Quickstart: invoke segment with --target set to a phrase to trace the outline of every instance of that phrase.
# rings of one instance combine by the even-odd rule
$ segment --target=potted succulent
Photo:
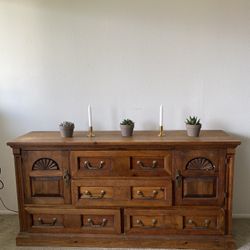
[[[75,128],[74,123],[67,121],[63,121],[63,122],[59,124],[60,132],[62,137],[72,137],[73,135],[74,128],[74,126]]]
[[[123,136],[127,137],[132,136],[134,127],[134,122],[132,120],[128,119],[124,119],[120,124],[121,132],[122,136]]]
[[[194,137],[198,137],[200,132],[201,126],[200,119],[197,118],[199,117],[192,116],[194,117],[190,116],[189,117],[188,119],[187,117],[185,124],[186,122],[187,135],[190,136]]]

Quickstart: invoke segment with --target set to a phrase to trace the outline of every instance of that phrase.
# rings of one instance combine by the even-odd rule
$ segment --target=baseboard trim
[[[17,214],[17,213],[7,210],[0,209],[0,215],[12,215]]]
[[[26,233],[22,232],[17,235],[16,242],[17,246],[47,246],[49,245],[55,247],[87,247],[104,248],[108,249],[113,248],[145,248],[178,249],[201,249],[205,250],[209,249],[218,250],[231,250],[236,249],[234,239],[229,235],[156,235],[132,235],[130,234],[126,235],[122,234],[98,235],[66,233],[45,233],[41,234],[37,233]]]
[[[232,217],[236,219],[250,219],[250,214],[233,214]]]

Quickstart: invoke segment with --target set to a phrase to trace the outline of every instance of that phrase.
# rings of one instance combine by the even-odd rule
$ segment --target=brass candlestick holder
[[[93,126],[89,127],[88,137],[95,137],[95,134],[93,132],[93,127],[91,127]]]
[[[160,126],[160,134],[159,132],[158,136],[161,137],[165,136],[164,130],[163,127],[164,126]]]

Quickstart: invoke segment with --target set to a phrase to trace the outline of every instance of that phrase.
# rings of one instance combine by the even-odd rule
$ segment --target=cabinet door
[[[175,160],[174,158],[175,166],[175,176],[173,176],[175,179],[175,205],[212,205],[219,206],[223,204],[224,200],[224,194],[225,186],[224,188],[225,172],[225,160],[226,154],[225,150],[219,150],[195,150],[179,151],[175,153]]]
[[[25,203],[48,204],[65,204],[70,203],[70,178],[68,166],[68,153],[61,151],[25,151],[22,153],[23,165],[23,170],[25,181]]]

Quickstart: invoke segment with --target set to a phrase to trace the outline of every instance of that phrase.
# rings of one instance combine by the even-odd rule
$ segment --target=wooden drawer
[[[161,210],[145,209],[137,210],[139,209],[125,209],[125,233],[130,234],[130,233],[137,234],[202,234],[224,234],[224,230],[225,224],[224,219],[225,215],[223,209],[215,209],[201,208],[197,209],[193,208],[189,208],[181,208]]]
[[[172,206],[172,183],[170,179],[162,179],[160,180],[156,178],[151,180],[125,179],[117,179],[113,180],[107,179],[90,179],[72,180],[72,200],[73,204],[77,207],[83,207],[87,206],[91,207],[96,206],[147,206],[153,207],[162,206]]]
[[[150,151],[146,151],[142,152],[130,153],[130,175],[135,176],[170,176],[171,174],[172,162],[172,155],[171,151],[156,151],[158,152]]]
[[[29,232],[36,233],[49,233],[47,232],[56,233],[60,233],[69,232],[73,233],[108,234],[117,234],[121,232],[120,209],[65,209],[43,208],[32,208],[30,207],[25,209],[28,213],[28,220]]]
[[[139,153],[136,151],[74,151],[70,153],[70,160],[72,177],[75,178],[103,176],[146,176],[171,176],[172,160],[172,153],[169,151],[140,151]]]
[[[182,229],[182,216],[177,214],[174,210],[159,210],[147,209],[149,210],[143,209],[139,210],[135,209],[125,209],[124,213],[125,217],[125,233],[128,234],[165,234],[176,233]]]
[[[73,178],[89,177],[104,176],[127,176],[129,169],[129,159],[126,154],[120,151],[72,151],[70,154],[71,173]]]
[[[225,228],[225,213],[223,209],[197,209],[193,208],[195,209],[187,209],[182,212],[183,216],[183,230],[185,233],[192,234],[224,234]]]

